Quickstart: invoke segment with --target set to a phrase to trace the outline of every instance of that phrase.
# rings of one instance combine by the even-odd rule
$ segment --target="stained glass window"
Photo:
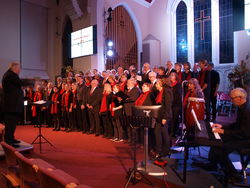
[[[234,43],[233,24],[233,4],[232,0],[219,0],[219,6],[220,26],[220,62],[221,64],[226,63],[233,63],[234,61]]]
[[[205,60],[211,61],[212,57],[212,43],[211,22],[211,0],[194,0],[194,41],[195,49],[194,48],[195,55],[195,62],[197,62],[202,59],[207,59]]]
[[[181,1],[178,6],[176,10],[176,40],[177,62],[187,62],[187,24],[187,9],[186,4],[182,1]]]

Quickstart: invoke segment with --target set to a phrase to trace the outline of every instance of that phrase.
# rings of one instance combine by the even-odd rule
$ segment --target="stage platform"
[[[32,152],[33,150],[33,145],[32,145],[21,140],[20,141],[22,142],[16,145],[20,145],[20,147],[16,148],[17,151],[22,152]],[[1,145],[0,146],[0,157],[3,157],[5,155],[3,149]]]

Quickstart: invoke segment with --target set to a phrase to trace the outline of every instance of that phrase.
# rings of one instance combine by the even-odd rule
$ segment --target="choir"
[[[205,99],[206,119],[210,120],[210,88],[210,81],[219,85],[219,77],[215,81],[210,75],[211,69],[207,68],[207,61],[203,60],[199,62],[200,71],[197,71],[197,67],[194,67],[194,71],[191,71],[191,66],[189,62],[173,64],[170,60],[166,63],[167,69],[163,67],[154,67],[154,72],[151,68],[149,63],[145,63],[141,73],[137,73],[134,66],[130,66],[126,71],[122,66],[116,69],[102,71],[100,74],[96,69],[84,73],[80,72],[76,74],[69,72],[65,78],[57,77],[55,85],[51,82],[43,81],[35,85],[35,92],[31,86],[25,88],[25,96],[31,105],[26,109],[27,115],[27,119],[32,121],[34,125],[40,124],[45,124],[49,127],[53,128],[53,131],[64,131],[68,132],[75,131],[79,131],[85,134],[94,134],[97,136],[102,136],[113,141],[131,143],[133,139],[131,127],[121,122],[121,117],[132,115],[132,106],[151,105],[162,104],[162,111],[154,129],[150,130],[154,136],[150,137],[155,144],[152,146],[157,153],[161,155],[165,155],[169,152],[170,144],[170,138],[175,138],[179,136],[181,131],[179,125],[184,117],[184,122],[188,124],[186,118],[188,98],[192,97]],[[48,107],[38,107],[31,104],[39,100],[48,100],[54,103]],[[213,86],[213,96],[215,92],[215,88]],[[219,89],[217,85],[216,92]],[[214,110],[213,117],[215,119]],[[184,108],[184,113],[181,112]]]

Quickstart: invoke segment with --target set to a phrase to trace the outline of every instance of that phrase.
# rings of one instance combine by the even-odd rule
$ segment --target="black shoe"
[[[100,134],[95,134],[96,137],[100,136],[98,135]]]
[[[216,167],[218,166],[214,164],[209,162],[207,163],[202,162],[194,161],[192,164],[203,169],[207,171],[216,171],[218,167]]]
[[[67,133],[72,131],[72,129],[67,129],[66,131]]]

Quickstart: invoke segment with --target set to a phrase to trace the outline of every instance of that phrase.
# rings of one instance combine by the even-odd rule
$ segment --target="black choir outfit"
[[[86,101],[86,105],[92,106],[94,108],[88,108],[90,124],[90,133],[95,133],[96,135],[100,135],[101,133],[100,121],[99,114],[101,98],[102,92],[100,88],[98,87],[94,88],[92,88],[87,92]]]
[[[56,131],[60,130],[60,122],[61,106],[61,96],[59,92],[54,92],[52,96],[51,101],[54,103],[51,106],[51,110],[50,112],[52,116],[52,124],[54,129],[52,130],[58,130]]]
[[[123,128],[121,123],[120,118],[123,114],[123,101],[126,100],[126,96],[127,97],[122,91],[118,91],[120,92],[115,93],[112,98],[111,108],[112,124],[113,122],[114,132],[114,138],[116,141],[123,140],[124,136],[124,133]],[[114,110],[112,109],[120,107],[119,108],[121,109]],[[119,97],[123,100],[118,100],[118,98]]]
[[[134,87],[133,88],[129,88],[127,89],[129,90],[125,91],[125,93],[128,97],[124,102],[124,112],[125,116],[132,116],[132,106],[133,106],[135,101],[136,101],[140,94],[140,89],[138,87]],[[128,142],[131,142],[132,140],[132,130],[128,123],[127,125],[126,128],[126,129],[128,140]]]
[[[173,99],[172,106],[172,112],[173,116],[171,121],[170,134],[171,137],[175,137],[179,135],[179,127],[180,119],[182,108],[182,90],[181,83],[177,82],[173,83],[172,84]]]
[[[21,117],[24,110],[24,96],[21,86],[22,88],[22,83],[19,77],[16,73],[9,69],[4,74],[2,79],[3,93],[3,110],[4,114],[5,130],[5,136],[4,134],[5,141],[9,144],[15,144],[15,139],[14,135],[16,127],[18,121],[21,121]]]
[[[218,85],[220,84],[220,77],[218,72],[214,70],[212,70],[210,71],[211,83],[210,99],[212,114],[212,120],[214,121],[216,118],[217,108],[216,110],[217,98],[217,94],[215,94],[217,86]]]
[[[211,91],[210,87],[211,79],[210,75],[210,71],[205,68],[203,70],[199,71],[198,76],[198,80],[201,87],[202,89],[205,83],[206,85],[207,83],[207,87],[203,90],[205,102],[206,112],[205,111],[206,115],[206,120],[210,121],[210,89]]]
[[[168,125],[172,118],[172,106],[173,96],[172,89],[168,87],[164,88],[162,88],[161,92],[159,92],[155,100],[155,104],[160,105],[161,105],[161,109],[160,110],[159,115],[156,122],[155,130],[154,130],[156,142],[155,146],[155,150],[160,156],[164,156],[168,154],[169,154],[170,148],[170,141],[168,129]],[[162,120],[165,119],[167,123],[163,124],[162,125]]]
[[[73,93],[70,91],[65,91],[62,96],[62,115],[64,127],[65,128],[64,131],[70,131],[70,129],[72,129],[71,112],[73,104]]]

